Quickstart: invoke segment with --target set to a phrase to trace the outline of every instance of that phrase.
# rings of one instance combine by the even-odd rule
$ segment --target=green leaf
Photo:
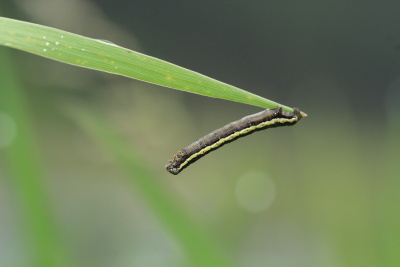
[[[0,17],[0,45],[11,47],[56,60],[74,65],[120,75],[171,88],[211,97],[224,99],[265,108],[275,108],[280,105],[286,111],[293,112],[292,108],[279,104],[233,86],[224,83],[195,72],[153,57],[136,52],[105,41],[89,38],[52,28],[2,17]]]
[[[17,224],[18,229],[21,234],[22,240],[26,242],[26,249],[30,253],[20,255],[21,260],[30,262],[27,266],[57,267],[64,266],[69,266],[69,260],[56,227],[50,205],[49,199],[46,195],[43,175],[44,171],[41,164],[40,153],[33,132],[33,122],[25,97],[23,87],[13,64],[13,60],[6,49],[0,48],[0,115],[4,118],[9,118],[10,123],[0,125],[0,136],[6,136],[5,133],[9,133],[12,139],[9,145],[0,148],[0,154],[4,155],[6,160],[3,165],[6,169],[6,178],[10,179],[10,187],[18,202],[22,218]],[[4,181],[7,185],[9,181]]]
[[[66,105],[65,112],[109,154],[113,156],[116,162],[132,184],[132,189],[141,193],[142,198],[158,218],[158,219],[171,234],[181,246],[182,250],[190,263],[188,266],[193,266],[197,267],[208,266],[220,267],[225,266],[236,266],[223,252],[216,243],[212,236],[208,235],[206,230],[202,227],[188,215],[176,201],[165,189],[161,181],[160,177],[156,177],[142,161],[140,156],[135,153],[134,148],[131,146],[115,131],[113,126],[95,111],[80,106]]]

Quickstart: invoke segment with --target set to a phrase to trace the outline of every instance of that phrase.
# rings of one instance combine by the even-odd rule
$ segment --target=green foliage
[[[45,26],[0,17],[0,45],[11,47],[70,64],[129,77],[158,85],[206,96],[244,103],[265,108],[275,108],[279,105],[288,111],[293,111],[293,109],[232,86],[178,66],[119,46],[106,41],[93,39],[74,34]]]
[[[41,266],[45,267],[62,266],[67,262],[55,228],[47,197],[43,189],[43,173],[35,138],[32,133],[34,132],[32,123],[21,86],[19,82],[19,78],[15,72],[9,52],[2,48],[0,50],[0,112],[10,117],[15,124],[16,134],[11,144],[3,151],[8,163],[8,171],[12,178],[12,184],[21,207],[22,219],[19,226],[22,233],[27,233],[22,238],[29,244],[27,249],[30,253],[27,258],[25,254],[21,259],[30,260],[30,266]]]
[[[163,225],[175,238],[181,246],[191,266],[213,266],[217,267],[221,266],[236,266],[225,258],[216,244],[208,234],[191,219],[174,199],[166,193],[161,184],[146,166],[134,152],[131,146],[116,133],[111,125],[100,116],[92,111],[75,106],[68,106],[66,110],[73,120],[77,122],[88,134],[98,142],[101,147],[105,148],[108,154],[112,155],[116,162],[126,175],[136,192],[140,192],[142,197]]]
[[[33,253],[30,257],[24,256],[33,266],[70,266],[55,229],[56,224],[50,216],[50,210],[42,184],[43,176],[33,133],[34,132],[24,98],[23,90],[19,84],[17,75],[13,68],[8,51],[2,48],[0,52],[2,73],[0,77],[1,87],[7,90],[0,90],[0,110],[12,118],[17,124],[18,134],[12,145],[5,151],[10,163],[9,167],[15,190],[22,204],[21,209],[25,219],[21,225],[28,238],[27,249]],[[190,91],[199,93],[206,90],[194,88],[199,84],[207,84],[219,88],[226,86],[209,78],[171,64],[101,41],[91,39],[41,26],[8,19],[0,18],[0,39],[2,44],[75,65],[102,70],[172,87],[185,87]],[[123,142],[106,122],[87,110],[76,107],[69,107],[68,112],[76,122],[113,155],[118,163],[133,183],[132,187],[142,194],[143,198],[161,222],[180,244],[191,266],[234,266],[221,253],[210,237],[192,220],[179,207],[164,191],[150,172],[131,150],[130,146]],[[232,97],[249,96],[250,94],[234,87]],[[220,89],[213,97],[224,91]],[[255,99],[263,99],[255,96]]]

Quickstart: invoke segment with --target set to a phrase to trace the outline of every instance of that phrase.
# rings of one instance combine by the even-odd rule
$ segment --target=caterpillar
[[[282,126],[290,126],[295,124],[303,117],[308,116],[297,108],[294,108],[294,112],[283,111],[281,107],[274,109],[267,109],[258,113],[244,117],[236,121],[230,123],[210,133],[184,148],[179,151],[166,166],[166,170],[172,174],[176,175],[193,163],[210,152],[222,146],[239,138],[260,130]]]

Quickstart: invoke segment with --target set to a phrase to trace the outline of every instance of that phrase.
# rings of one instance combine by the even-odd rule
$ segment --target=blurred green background
[[[71,66],[0,46],[0,266],[294,266],[400,266],[400,166],[400,110],[398,102],[400,98],[400,2],[396,1],[208,1],[154,1],[20,0],[1,3],[0,15],[57,28],[97,39],[103,39],[185,67],[289,106],[297,106],[310,115],[294,127],[269,130],[246,137],[210,154],[175,177],[165,171],[164,166],[176,151],[218,127],[260,110],[251,106],[184,93],[108,74]]]

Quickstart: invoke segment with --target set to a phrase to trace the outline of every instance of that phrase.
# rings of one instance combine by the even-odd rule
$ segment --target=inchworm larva
[[[259,130],[282,126],[288,126],[296,124],[306,114],[301,112],[298,108],[294,108],[294,112],[282,111],[281,107],[274,109],[268,109],[252,115],[247,116],[239,120],[230,123],[210,133],[196,141],[190,145],[180,150],[172,159],[166,167],[167,171],[175,175],[180,173],[182,170],[208,153],[230,142]]]

